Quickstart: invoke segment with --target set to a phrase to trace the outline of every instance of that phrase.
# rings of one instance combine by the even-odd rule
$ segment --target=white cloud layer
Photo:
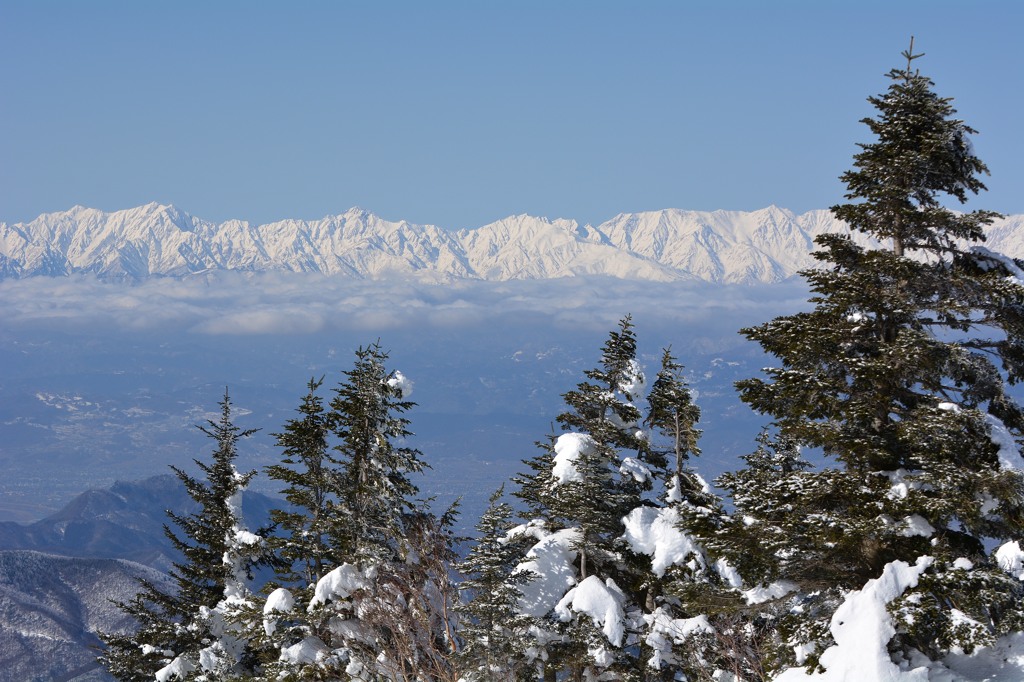
[[[460,281],[447,284],[424,283],[413,280],[369,281],[291,273],[217,273],[182,280],[153,278],[138,283],[108,282],[85,276],[0,281],[0,317],[7,328],[114,329],[146,331],[183,330],[202,335],[306,335],[335,329],[383,333],[396,330],[478,328],[498,320],[559,328],[608,330],[627,312],[646,324],[695,327],[722,334],[807,306],[807,288],[801,281],[758,287],[677,283],[658,283],[584,277],[552,280],[501,282]]]

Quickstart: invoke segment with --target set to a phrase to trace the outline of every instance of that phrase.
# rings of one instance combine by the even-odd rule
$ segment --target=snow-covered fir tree
[[[1003,385],[1024,378],[1024,277],[1016,262],[982,248],[983,229],[997,215],[989,211],[955,212],[942,203],[951,199],[962,202],[985,187],[977,176],[987,172],[967,139],[975,131],[956,118],[950,100],[934,94],[932,82],[917,71],[912,45],[903,67],[891,71],[888,92],[870,99],[878,114],[863,121],[876,138],[854,156],[854,169],[843,175],[851,202],[833,208],[834,215],[883,244],[878,248],[861,247],[844,234],[818,237],[820,268],[803,273],[812,287],[814,309],[743,331],[782,363],[765,378],[740,382],[741,399],[776,421],[785,450],[794,445],[821,449],[828,463],[824,469],[801,471],[770,467],[726,481],[750,503],[749,483],[761,475],[775,511],[750,515],[751,532],[780,541],[773,554],[783,564],[778,574],[796,582],[804,626],[781,650],[799,653],[795,662],[839,668],[849,613],[840,604],[849,589],[862,597],[883,584],[900,586],[885,598],[892,635],[880,644],[877,660],[865,653],[863,672],[868,678],[893,665],[887,652],[908,667],[922,655],[935,659],[955,649],[968,652],[1021,625],[1023,592],[1018,576],[1005,573],[990,548],[1021,538],[1024,526],[1020,446],[1024,416]]]
[[[310,637],[329,639],[328,623],[309,621],[303,608],[312,600],[314,587],[323,576],[341,562],[328,539],[328,529],[334,521],[337,505],[337,472],[328,447],[329,419],[323,398],[318,392],[324,380],[310,379],[297,411],[298,417],[288,420],[280,433],[273,434],[281,453],[281,463],[265,467],[268,478],[284,485],[280,492],[289,504],[288,509],[271,509],[270,516],[276,532],[266,539],[272,553],[275,578],[265,585],[263,600],[254,600],[251,608],[236,617],[250,633],[250,649],[264,678],[273,680],[282,669],[293,674],[294,679],[301,679],[290,666],[281,663],[282,652]],[[319,679],[314,673],[309,679]]]
[[[651,387],[648,397],[648,411],[644,423],[654,434],[649,447],[651,463],[667,473],[667,501],[676,501],[688,494],[694,495],[705,487],[693,471],[687,469],[686,465],[691,456],[697,456],[701,453],[698,443],[701,432],[696,426],[700,419],[700,409],[693,401],[683,373],[684,368],[672,354],[670,347],[663,350],[660,369]],[[661,446],[655,439],[659,436],[667,439],[667,443]]]
[[[706,619],[682,618],[678,600],[664,589],[671,568],[690,563],[704,573],[709,567],[699,543],[685,532],[680,515],[669,506],[666,481],[676,479],[668,473],[666,449],[653,446],[641,426],[644,377],[636,357],[636,339],[628,316],[611,332],[602,350],[599,367],[585,372],[586,380],[564,395],[568,409],[558,420],[567,431],[541,444],[542,454],[526,463],[532,471],[515,479],[529,516],[506,536],[511,541],[530,540],[529,549],[513,576],[523,573],[529,578],[517,586],[521,592],[520,612],[540,622],[529,630],[528,656],[538,675],[551,680],[565,675],[570,679],[670,679],[681,670],[672,652],[695,632],[709,629]],[[683,443],[695,444],[692,403],[678,376],[681,367],[665,366],[654,398],[659,411],[651,426],[661,432],[679,417],[679,455],[684,457]],[[680,473],[690,489],[690,470]]]
[[[402,536],[404,515],[416,510],[418,489],[409,476],[423,471],[426,466],[419,451],[400,444],[410,434],[408,419],[402,415],[414,405],[405,398],[411,393],[410,384],[400,372],[389,371],[385,365],[388,355],[378,343],[357,349],[355,366],[344,373],[346,379],[334,390],[335,396],[330,403],[330,427],[337,441],[332,456],[338,463],[339,512],[331,531],[333,545],[346,556],[358,559],[368,558],[395,559],[402,553],[397,542]]]
[[[400,373],[386,369],[387,355],[377,343],[357,350],[353,369],[346,370],[326,410],[317,392],[321,382],[312,382],[299,410],[301,417],[288,423],[278,439],[285,456],[284,464],[270,469],[272,476],[289,484],[286,493],[295,506],[291,510],[274,512],[287,534],[274,542],[279,551],[278,585],[268,594],[259,613],[250,614],[250,627],[261,627],[260,645],[263,679],[313,680],[328,679],[414,679],[418,675],[441,680],[454,670],[457,589],[449,575],[456,543],[451,531],[455,513],[454,508],[437,518],[416,497],[419,491],[410,477],[425,468],[420,452],[404,445],[409,423],[403,414],[414,405],[406,399],[412,384]]]
[[[688,680],[711,679],[732,668],[729,651],[724,651],[720,636],[735,624],[715,618],[723,598],[731,602],[738,598],[739,576],[727,562],[711,559],[705,541],[717,533],[724,517],[719,499],[688,461],[700,453],[700,410],[693,400],[684,375],[684,368],[667,348],[662,353],[661,366],[651,386],[644,424],[649,430],[646,442],[647,462],[661,489],[656,504],[649,502],[633,509],[625,519],[627,540],[633,552],[634,574],[645,581],[633,587],[643,598],[644,613],[638,652],[648,679],[675,679],[682,674]]]
[[[171,467],[199,509],[190,514],[167,513],[177,530],[165,525],[165,533],[183,557],[169,572],[176,588],[170,595],[143,581],[140,595],[119,606],[138,621],[138,630],[128,635],[102,635],[106,648],[99,661],[118,680],[215,680],[245,674],[250,668],[245,637],[231,622],[233,610],[244,607],[249,595],[247,581],[250,567],[261,556],[262,538],[246,530],[241,515],[241,493],[256,472],[240,473],[235,467],[238,442],[258,429],[243,430],[233,423],[230,398],[227,391],[220,403],[221,417],[198,428],[217,443],[210,462],[194,459],[204,477],[195,477],[176,467]]]
[[[783,579],[783,575],[793,577],[801,567],[812,569],[821,562],[808,561],[806,553],[814,550],[812,545],[800,546],[800,542],[813,539],[815,533],[791,532],[785,525],[786,521],[801,524],[815,523],[814,517],[809,519],[796,507],[810,497],[808,487],[820,482],[821,494],[827,495],[831,483],[825,478],[799,475],[812,465],[803,457],[796,442],[783,436],[772,436],[766,428],[758,435],[756,451],[742,457],[746,466],[738,471],[726,473],[715,480],[716,484],[728,493],[733,505],[733,511],[711,543],[720,554],[728,559],[749,583],[767,585]],[[826,503],[821,500],[817,500],[816,507]],[[813,582],[813,576],[806,576],[807,582]]]

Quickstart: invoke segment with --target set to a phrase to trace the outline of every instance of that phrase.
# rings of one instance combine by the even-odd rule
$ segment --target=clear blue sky
[[[840,202],[843,189],[836,177],[849,166],[856,142],[870,139],[858,120],[872,112],[864,98],[882,91],[912,33],[926,56],[919,63],[941,95],[953,97],[962,118],[980,131],[975,146],[992,171],[988,193],[969,206],[1024,214],[1024,3],[1015,0],[663,2],[207,2],[3,0],[0,4],[0,221],[17,222],[79,204],[111,211],[154,201],[172,203],[204,219],[264,222],[290,217],[313,219],[358,205],[384,217],[456,228],[477,226],[517,212],[598,223],[620,212],[666,208],[751,210],[773,203],[799,212]]]

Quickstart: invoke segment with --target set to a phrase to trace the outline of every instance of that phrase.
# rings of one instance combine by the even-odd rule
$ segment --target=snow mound
[[[556,440],[554,446],[555,455],[552,470],[552,474],[559,485],[571,482],[579,482],[583,480],[582,475],[576,467],[576,461],[582,456],[592,454],[596,445],[595,441],[588,434],[572,433],[566,433],[559,436]]]
[[[306,664],[313,664],[331,655],[331,649],[321,640],[318,637],[310,636],[291,646],[282,648],[279,660],[288,663],[301,665]]]
[[[986,420],[990,427],[990,438],[999,450],[998,454],[1002,468],[1010,470],[1024,471],[1024,461],[1013,436],[1002,421],[998,418],[990,414],[985,414]]]
[[[156,682],[169,682],[172,680],[183,680],[187,679],[189,673],[195,671],[195,666],[183,656],[178,656],[166,666],[158,670],[155,674]]]
[[[264,627],[265,631],[268,636],[272,635],[276,629],[277,619],[271,614],[278,613],[287,613],[291,611],[294,606],[294,598],[291,592],[285,588],[278,588],[271,592],[268,596],[263,608],[264,620]]]
[[[746,590],[742,593],[748,605],[754,605],[763,603],[773,599],[777,599],[797,590],[799,586],[795,583],[790,581],[782,580],[770,584],[766,586],[759,586]]]
[[[630,476],[639,483],[644,483],[653,479],[651,471],[643,462],[636,458],[630,457],[624,457],[620,466],[620,473],[626,476]]]
[[[517,567],[516,573],[527,572],[535,574],[534,578],[519,586],[521,594],[520,610],[527,615],[539,618],[544,616],[555,608],[567,590],[576,584],[575,562],[578,554],[572,547],[579,539],[579,529],[573,528],[547,534],[526,553],[527,560]]]
[[[988,259],[996,262],[1002,265],[1009,273],[1007,279],[1019,285],[1024,285],[1024,272],[1019,268],[1014,260],[1000,253],[995,252],[985,247],[979,246],[973,246],[969,249],[971,253],[984,259]],[[983,267],[987,270],[992,268],[989,264],[982,263]]]
[[[995,557],[1002,569],[1020,580],[1024,580],[1024,554],[1018,541],[1012,541],[1004,544],[997,549],[995,553]]]
[[[603,582],[596,576],[589,576],[568,592],[554,609],[556,614],[564,623],[572,620],[573,612],[586,614],[598,625],[611,644],[617,647],[621,646],[625,630],[625,613],[623,607],[625,596],[611,578]]]
[[[702,567],[704,563],[703,551],[693,539],[681,530],[679,513],[673,508],[639,507],[630,512],[623,520],[625,531],[623,536],[633,551],[651,557],[652,570],[657,577],[662,577],[668,567],[694,560]]]
[[[310,602],[308,609],[312,611],[317,605],[340,599],[346,599],[358,590],[367,588],[368,585],[365,574],[352,564],[345,563],[325,575],[317,582],[313,598]]]
[[[645,376],[639,364],[635,359],[630,359],[628,368],[625,372],[622,380],[617,388],[623,393],[630,396],[634,396],[639,394],[646,388],[646,381]]]
[[[407,399],[412,395],[413,387],[413,382],[406,377],[402,372],[396,370],[391,377],[387,380],[387,384],[397,392],[399,398],[403,400]]]
[[[929,680],[929,674],[926,666],[902,671],[891,659],[886,645],[897,632],[886,606],[908,589],[917,585],[919,577],[935,560],[931,557],[923,556],[912,566],[902,561],[891,562],[885,566],[879,578],[868,581],[862,589],[850,592],[832,617],[830,629],[836,644],[825,651],[819,659],[826,673],[808,674],[804,668],[789,669],[776,678],[776,682],[801,682],[809,679],[833,682],[859,682],[870,680],[877,682],[912,682]]]
[[[941,664],[932,664],[930,679],[939,682],[1018,682],[1024,679],[1024,632],[1015,632],[998,639],[994,646],[980,649],[971,655],[959,654],[951,654],[945,658]]]
[[[715,633],[713,629],[705,615],[682,619],[674,619],[659,606],[654,612],[643,617],[649,628],[645,643],[652,648],[652,655],[649,661],[649,667],[653,669],[659,669],[664,665],[672,665],[679,663],[672,651],[674,645],[685,645],[688,639],[694,635]]]

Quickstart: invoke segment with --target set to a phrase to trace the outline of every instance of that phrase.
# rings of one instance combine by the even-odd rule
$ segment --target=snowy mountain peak
[[[433,225],[388,221],[359,206],[313,221],[289,219],[261,225],[235,219],[216,224],[195,217],[171,204],[152,203],[110,213],[77,205],[64,212],[43,214],[29,223],[0,224],[0,279],[38,275],[63,276],[81,271],[105,277],[136,279],[154,275],[177,276],[214,269],[297,271],[373,279],[401,273],[443,280],[464,278],[494,280],[535,279],[596,274],[620,278],[664,281],[697,279],[712,282],[745,284],[780,281],[816,263],[810,256],[816,234],[849,231],[825,209],[798,214],[774,205],[751,212],[721,210],[704,212],[675,209],[620,214],[596,227],[569,219],[513,215],[474,229],[449,231]],[[989,230],[989,248],[1024,257],[1024,216],[1011,216],[997,221]]]

